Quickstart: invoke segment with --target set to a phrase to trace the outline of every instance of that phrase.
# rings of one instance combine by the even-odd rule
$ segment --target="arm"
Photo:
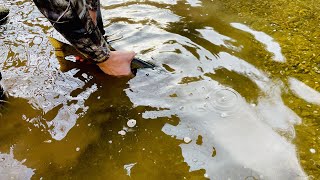
[[[97,0],[86,0],[87,6],[89,10],[93,11],[97,11],[97,10],[99,7],[99,1]]]
[[[81,4],[82,1],[74,0],[72,5],[68,4],[67,1],[57,0],[33,0],[39,9],[50,21],[53,25],[55,29],[59,32],[78,50],[86,57],[90,59],[94,63],[98,65],[103,72],[110,75],[119,76],[125,76],[131,74],[130,64],[135,54],[134,52],[120,51],[113,51],[111,52],[103,36],[99,30],[96,25],[96,20],[94,15],[96,15],[93,10],[93,17],[91,17],[90,10],[88,9],[89,5],[94,11],[96,7],[97,9],[96,3],[99,0],[86,0],[92,4]],[[74,16],[75,9],[72,8],[73,6],[79,8],[77,9],[81,11],[83,8],[87,8],[86,13],[82,17]],[[63,17],[57,22],[58,17],[63,13]]]

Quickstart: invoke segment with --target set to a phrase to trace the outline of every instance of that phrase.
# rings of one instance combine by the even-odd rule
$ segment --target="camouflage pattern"
[[[48,19],[56,30],[60,33],[80,52],[94,63],[99,63],[103,62],[108,59],[110,52],[107,42],[103,36],[104,33],[100,9],[100,4],[99,0],[34,0],[35,4],[39,9],[42,14]],[[97,25],[95,25],[89,14],[89,10],[97,11]]]

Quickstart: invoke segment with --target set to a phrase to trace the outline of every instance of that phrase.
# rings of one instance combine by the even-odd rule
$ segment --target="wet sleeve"
[[[106,40],[105,39],[99,29],[95,24],[90,16],[89,12],[90,11],[86,10],[83,16],[79,17],[81,26],[77,31],[73,32],[72,31],[70,36],[65,36],[66,39],[71,43],[81,52],[87,57],[92,60],[93,63],[100,63],[105,61],[109,58],[110,54],[110,50]],[[97,1],[98,3],[98,0],[91,0],[93,1]],[[84,33],[80,33],[78,32],[83,32],[84,30]]]
[[[89,10],[96,11],[97,11],[99,4],[98,0],[86,0],[87,4]]]
[[[62,33],[67,40],[80,52],[86,57],[93,63],[101,63],[105,61],[109,58],[110,54],[110,50],[107,43],[103,37],[98,29],[97,29],[89,34],[84,35],[80,35],[76,37],[71,37],[67,35],[67,36]]]
[[[61,34],[80,52],[94,63],[100,63],[105,61],[109,58],[110,50],[107,43],[99,29],[94,23],[91,18],[88,9],[87,4],[81,3],[82,1],[75,0],[71,6],[64,2],[68,1],[56,0],[34,0],[36,5],[44,16],[48,19],[56,30]],[[76,11],[73,11],[71,7],[76,7],[80,11],[82,15],[74,15],[78,13],[71,13]],[[99,4],[98,0],[87,0],[88,2],[95,3]],[[62,18],[59,20],[60,15],[63,14]]]

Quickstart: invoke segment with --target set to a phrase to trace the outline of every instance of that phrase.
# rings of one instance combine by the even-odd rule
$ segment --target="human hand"
[[[132,51],[112,51],[111,50],[110,55],[107,61],[97,64],[101,70],[105,73],[109,75],[116,76],[128,76],[132,75],[131,68],[131,62],[135,55],[136,54]]]

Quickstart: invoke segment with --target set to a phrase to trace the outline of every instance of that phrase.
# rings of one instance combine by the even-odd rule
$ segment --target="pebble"
[[[132,119],[131,119],[127,121],[127,126],[131,128],[135,126],[136,124],[136,120]]]
[[[78,146],[76,149],[77,152],[81,150],[80,149]]]
[[[187,137],[183,137],[185,138],[183,139],[185,143],[190,143],[191,142],[191,138]]]

